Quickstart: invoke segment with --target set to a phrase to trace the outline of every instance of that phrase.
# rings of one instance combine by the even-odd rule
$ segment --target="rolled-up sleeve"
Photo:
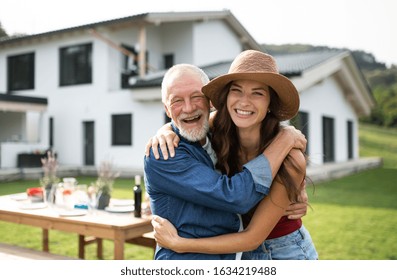
[[[258,191],[262,193],[268,194],[270,187],[272,183],[272,174],[270,165],[268,159],[263,155],[261,155],[245,164],[244,167],[248,169],[250,172],[252,176],[256,186],[257,190]],[[262,189],[257,189],[259,188],[264,188]]]

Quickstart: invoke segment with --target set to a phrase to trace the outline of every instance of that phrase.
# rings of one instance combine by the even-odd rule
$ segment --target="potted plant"
[[[105,209],[109,204],[114,183],[115,179],[119,176],[119,172],[113,172],[113,166],[112,162],[108,160],[101,161],[98,171],[98,177],[94,184],[97,192],[97,209]]]
[[[48,201],[53,202],[53,192],[55,187],[59,182],[60,181],[56,174],[58,167],[58,163],[54,154],[51,150],[47,150],[47,157],[45,157],[41,158],[42,167],[43,171],[43,176],[40,180],[40,184],[45,190],[45,196],[47,200]]]

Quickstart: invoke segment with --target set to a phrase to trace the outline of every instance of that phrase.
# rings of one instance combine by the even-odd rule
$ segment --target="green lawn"
[[[397,188],[395,183],[397,179],[397,169],[381,168],[368,171],[327,183],[316,185],[314,194],[309,190],[309,198],[312,209],[304,219],[304,223],[309,230],[311,234],[319,254],[320,259],[339,260],[371,260],[380,259],[384,260],[397,259],[397,206]]]
[[[392,182],[397,182],[397,130],[388,130],[367,126],[360,126],[360,156],[382,156],[384,160],[384,167],[367,171],[337,180],[308,187],[310,203],[312,208],[304,218],[304,223],[311,233],[319,254],[320,259],[339,260],[371,260],[380,259],[384,260],[397,259],[397,184]],[[0,242],[9,243],[36,249],[40,249],[41,235],[40,229],[8,223],[0,222]],[[77,257],[77,236],[73,234],[50,231],[50,247],[52,252]],[[38,181],[19,181],[0,184],[0,195],[24,191],[29,187],[37,185]],[[125,253],[126,259],[152,259],[152,249],[127,244]],[[117,198],[131,198],[133,181],[126,179],[117,179],[113,196]],[[112,259],[113,244],[108,240],[105,244],[105,259]],[[94,245],[87,247],[86,259],[96,259]],[[81,177],[77,180],[83,184],[92,182],[95,178]]]
[[[384,129],[379,127],[366,125],[360,125],[359,137],[360,141],[360,156],[364,157],[373,156],[378,156],[383,157],[384,161],[384,167],[397,169],[397,129]]]

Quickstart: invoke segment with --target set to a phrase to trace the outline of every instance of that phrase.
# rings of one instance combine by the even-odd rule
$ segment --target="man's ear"
[[[167,106],[165,104],[164,107],[167,117],[169,117],[171,120],[171,116]]]

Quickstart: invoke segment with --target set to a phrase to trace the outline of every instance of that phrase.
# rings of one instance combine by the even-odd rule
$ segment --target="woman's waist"
[[[301,227],[302,225],[302,221],[301,219],[297,219],[293,220],[288,218],[287,216],[283,216],[278,222],[266,239],[266,240],[270,239],[279,238],[279,237],[287,235],[295,231]]]

